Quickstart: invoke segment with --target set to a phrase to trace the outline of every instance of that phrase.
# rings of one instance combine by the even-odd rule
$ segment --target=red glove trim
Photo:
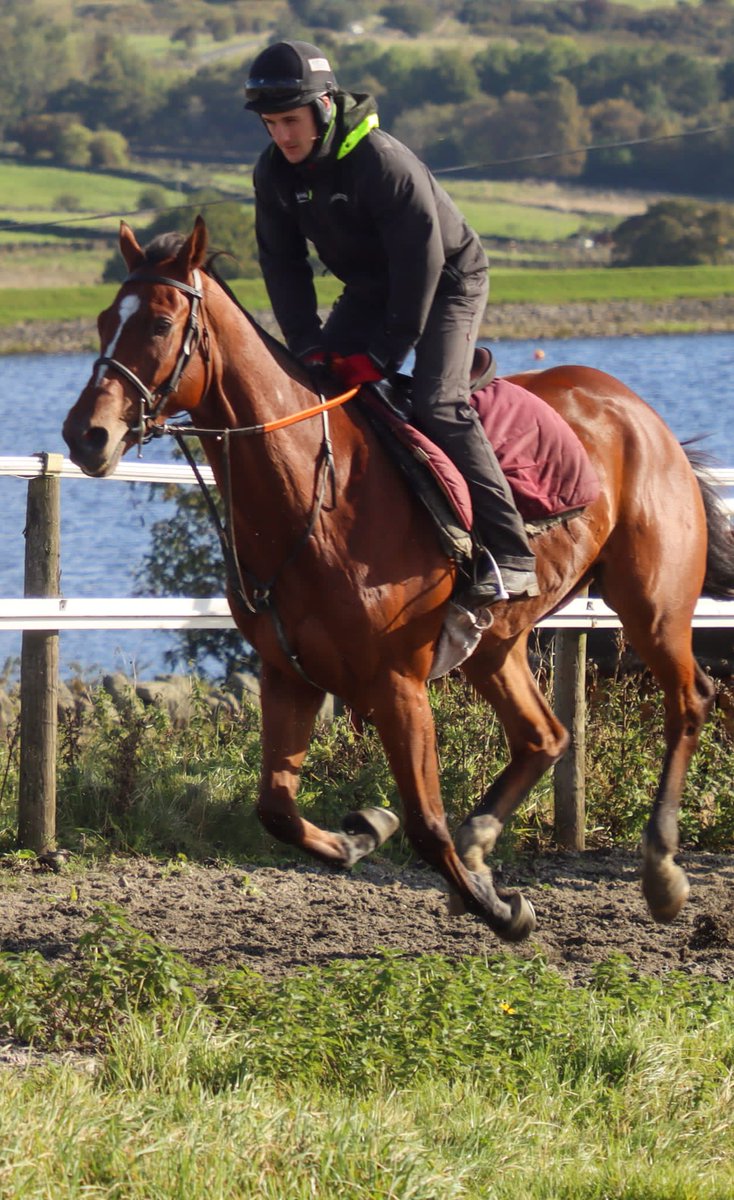
[[[305,354],[301,355],[301,361],[305,366],[310,368],[317,367],[326,367],[328,364],[328,356],[326,351],[320,348],[316,348],[306,352]]]
[[[331,361],[331,370],[346,388],[357,387],[364,383],[377,382],[384,378],[384,374],[378,368],[367,353],[357,353],[342,357],[334,355]]]

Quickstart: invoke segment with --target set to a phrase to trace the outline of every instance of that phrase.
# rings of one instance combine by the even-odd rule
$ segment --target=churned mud
[[[271,981],[303,967],[321,966],[338,959],[365,959],[387,949],[411,956],[436,953],[452,958],[499,953],[524,957],[540,953],[573,983],[585,983],[594,964],[615,953],[625,953],[640,972],[658,977],[676,969],[724,980],[734,979],[734,857],[693,852],[680,856],[691,882],[691,899],[672,925],[656,925],[648,915],[640,890],[637,857],[618,850],[548,855],[496,871],[498,884],[521,888],[537,910],[538,932],[521,946],[505,946],[475,917],[450,917],[441,880],[431,871],[417,867],[402,869],[377,861],[364,861],[352,873],[340,874],[307,863],[282,867],[163,865],[147,860],[122,860],[86,869],[69,865],[59,873],[28,868],[0,871],[0,947],[4,952],[35,950],[52,960],[71,955],[89,914],[103,902],[117,905],[134,925],[204,969],[251,967]]]

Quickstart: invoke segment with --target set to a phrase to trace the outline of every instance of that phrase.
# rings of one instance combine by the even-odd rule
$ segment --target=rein
[[[231,592],[241,606],[251,615],[270,614],[280,646],[288,662],[305,681],[315,687],[319,686],[307,675],[290,646],[272,595],[278,576],[297,556],[311,538],[323,507],[328,480],[335,486],[335,467],[328,412],[352,399],[360,389],[353,388],[327,401],[321,394],[319,404],[271,421],[230,429],[208,429],[196,427],[192,424],[156,423],[166,402],[177,390],[182,374],[198,345],[202,343],[205,362],[209,362],[208,330],[199,320],[203,292],[200,271],[193,269],[194,286],[163,275],[150,275],[137,271],[130,274],[125,282],[162,283],[180,290],[191,297],[191,307],[178,358],[168,379],[156,389],[149,389],[135,373],[117,359],[102,355],[94,363],[93,370],[100,366],[110,367],[134,386],[140,399],[140,416],[138,424],[130,427],[130,433],[137,435],[138,457],[142,456],[142,447],[154,438],[169,435],[173,436],[194,474],[220,541]],[[230,449],[232,437],[271,433],[318,415],[322,417],[321,476],[317,495],[304,530],[269,581],[263,582],[241,565],[234,541],[234,514]],[[224,521],[220,516],[211,490],[203,478],[198,465],[186,442],[187,437],[214,437],[223,443],[223,489]],[[253,598],[248,597],[245,576]],[[209,384],[208,378],[201,399],[206,394]]]

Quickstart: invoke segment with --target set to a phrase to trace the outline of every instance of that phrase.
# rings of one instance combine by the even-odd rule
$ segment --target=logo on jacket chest
[[[296,204],[300,205],[310,203],[313,199],[313,191],[308,188],[305,187],[301,188],[297,188],[294,193],[294,197]],[[349,198],[347,194],[342,192],[337,192],[328,197],[328,205],[338,204],[341,205],[349,203]]]

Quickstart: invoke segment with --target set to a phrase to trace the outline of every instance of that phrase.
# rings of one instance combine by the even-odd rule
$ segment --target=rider
[[[273,310],[289,347],[308,367],[327,366],[346,388],[391,377],[412,349],[416,353],[411,394],[413,422],[448,454],[467,481],[473,506],[475,537],[492,555],[501,575],[501,587],[489,553],[478,556],[475,583],[460,599],[468,608],[538,592],[534,557],[506,480],[469,398],[470,367],[488,290],[487,259],[480,240],[422,162],[405,146],[381,129],[373,97],[341,90],[328,59],[316,46],[300,41],[281,41],[266,48],[253,61],[245,87],[245,108],[258,114],[272,140],[255,166],[256,228],[260,262]],[[306,239],[312,243],[323,265],[344,283],[344,290],[323,326],[319,316]]]

